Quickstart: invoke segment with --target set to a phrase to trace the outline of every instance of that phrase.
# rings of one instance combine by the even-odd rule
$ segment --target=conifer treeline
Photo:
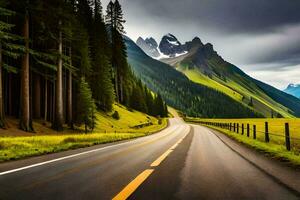
[[[0,0],[0,127],[5,127],[5,116],[14,116],[20,119],[20,129],[33,132],[32,119],[41,119],[52,122],[52,127],[58,131],[63,130],[64,123],[72,128],[74,124],[85,124],[87,128],[94,128],[94,114],[96,110],[111,111],[114,101],[151,115],[165,117],[167,113],[167,108],[160,95],[154,95],[134,76],[127,62],[126,47],[123,40],[124,28],[124,22],[122,9],[118,0],[112,1],[108,4],[105,16],[102,12],[101,0],[53,0],[49,1],[35,0]]]

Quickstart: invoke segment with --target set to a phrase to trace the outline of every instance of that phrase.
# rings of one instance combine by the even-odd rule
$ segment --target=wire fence
[[[246,137],[265,142],[266,143],[272,143],[282,145],[289,151],[293,150],[299,152],[300,152],[300,137],[298,137],[291,135],[291,132],[300,131],[295,128],[290,128],[290,123],[286,122],[281,125],[276,124],[270,124],[269,122],[259,123],[232,122],[220,122],[204,120],[203,121],[199,120],[190,120],[188,121],[208,126],[212,126],[220,128],[225,129],[234,133],[244,135]]]

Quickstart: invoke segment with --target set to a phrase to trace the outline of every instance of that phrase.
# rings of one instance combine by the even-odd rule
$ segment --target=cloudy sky
[[[284,88],[290,83],[300,83],[300,0],[119,0],[123,7],[126,20],[126,31],[128,36],[135,40],[140,36],[145,37],[153,36],[158,42],[165,33],[173,33],[182,43],[198,35],[203,42],[209,42],[213,44],[215,49],[223,58],[239,67],[253,77],[268,83],[280,89]],[[109,0],[102,0],[104,9]]]

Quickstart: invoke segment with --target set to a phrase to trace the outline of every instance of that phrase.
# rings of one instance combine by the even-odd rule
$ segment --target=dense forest
[[[161,94],[165,101],[171,106],[181,111],[187,115],[195,117],[212,118],[243,118],[264,117],[264,116],[245,106],[237,102],[228,96],[211,88],[197,84],[189,80],[185,75],[166,64],[151,58],[144,53],[133,41],[126,37],[126,41],[128,56],[128,60],[131,65],[134,72],[149,88],[156,92]]]
[[[138,110],[151,115],[163,117],[167,116],[167,107],[161,96],[153,93],[133,74],[127,62],[127,51],[123,36],[125,34],[122,8],[118,0],[110,1],[104,14],[100,0],[53,0],[49,1],[33,0],[0,0],[0,127],[5,128],[6,124],[5,120],[6,116],[18,117],[20,129],[27,131],[34,131],[32,124],[33,119],[41,119],[52,123],[52,128],[61,132],[66,125],[71,128],[75,125],[85,124],[88,129],[92,129],[95,124],[95,111],[100,110],[107,112],[111,110],[114,102],[122,104],[132,109]]]

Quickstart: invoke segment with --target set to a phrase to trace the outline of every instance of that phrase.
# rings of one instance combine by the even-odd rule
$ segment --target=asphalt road
[[[177,118],[170,120],[170,126],[159,133],[149,136],[129,141],[121,142],[115,144],[101,145],[90,148],[71,151],[24,160],[0,164],[0,199],[28,199],[32,200],[39,199],[73,199],[122,199],[126,198],[133,199],[245,199],[280,199],[284,200],[295,199],[300,199],[299,190],[300,182],[300,172],[265,157],[235,142],[221,134],[201,126],[188,125]]]

